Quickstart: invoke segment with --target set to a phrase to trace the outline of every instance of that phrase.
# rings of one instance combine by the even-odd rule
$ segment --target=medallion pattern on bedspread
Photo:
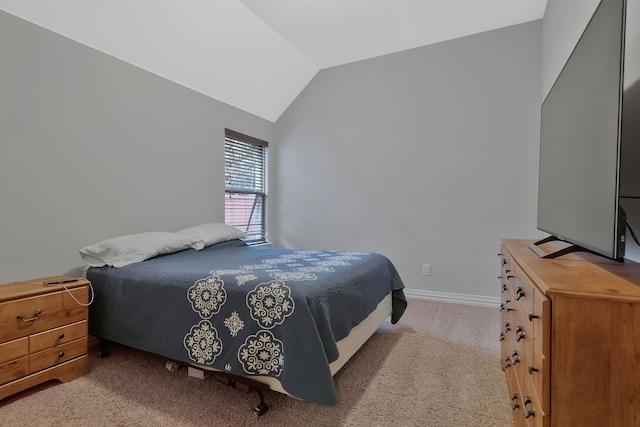
[[[210,276],[197,280],[187,291],[187,298],[193,310],[202,319],[197,325],[193,325],[190,330],[184,337],[183,343],[190,359],[196,363],[204,365],[213,365],[217,357],[221,355],[223,350],[223,340],[216,326],[227,328],[230,336],[234,339],[245,329],[245,322],[249,316],[260,329],[253,335],[249,334],[240,344],[231,345],[226,351],[234,351],[233,347],[237,348],[236,358],[245,373],[253,375],[266,375],[277,377],[282,373],[285,363],[285,351],[284,344],[272,331],[275,326],[283,324],[294,312],[296,307],[287,281],[314,281],[318,278],[317,274],[334,272],[336,267],[342,267],[352,265],[350,261],[359,260],[370,253],[352,252],[332,252],[300,250],[285,254],[275,258],[262,259],[260,264],[242,265],[233,269],[222,269],[210,271]],[[225,287],[225,280],[238,286],[243,286],[266,277],[273,279],[256,284],[253,289],[246,294],[245,306],[248,312],[232,301],[228,302]],[[232,313],[218,323],[212,323],[208,320],[218,314],[226,303],[231,304]],[[223,368],[228,371],[234,368],[227,362]]]
[[[198,280],[188,291],[188,298],[191,303],[193,309],[200,314],[203,319],[209,319],[213,315],[219,312],[221,306],[225,303],[227,296],[223,281],[217,276],[211,276]]]
[[[292,290],[281,281],[272,281],[257,285],[255,289],[247,294],[246,301],[249,308],[251,317],[264,329],[270,329],[277,325],[282,324],[288,316],[294,312],[295,306],[293,299],[290,295]]]
[[[244,344],[240,348],[238,352],[239,359],[245,372],[249,374],[260,375],[268,375],[278,377],[282,371],[284,364],[283,342],[279,340],[269,331],[262,330],[256,334],[248,337]]]
[[[218,355],[222,352],[223,344],[219,338],[216,328],[207,320],[202,320],[196,325],[192,326],[190,332],[184,337],[184,344],[188,351],[190,359],[198,363],[207,365],[213,363]]]

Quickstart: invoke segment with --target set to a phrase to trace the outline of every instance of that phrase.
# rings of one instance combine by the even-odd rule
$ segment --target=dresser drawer
[[[527,367],[527,373],[530,377],[530,382],[534,390],[538,396],[538,402],[541,409],[548,414],[550,407],[548,390],[550,386],[549,381],[550,368],[549,365],[549,358],[542,354],[537,347],[534,347],[532,358]]]
[[[0,365],[0,385],[14,380],[24,376],[29,373],[29,360],[28,356],[25,356]]]
[[[533,311],[534,307],[534,301],[533,290],[535,286],[530,281],[528,277],[521,270],[518,266],[514,266],[515,280],[514,294],[513,296],[516,315],[522,323],[529,322],[529,313]]]
[[[75,323],[36,334],[29,337],[29,348],[31,353],[34,353],[61,345],[87,336],[87,320]]]
[[[522,398],[523,402],[523,409],[524,425],[528,427],[549,427],[549,417],[542,408],[535,392],[526,392]]]
[[[57,327],[66,324],[86,319],[88,310],[79,304],[65,291],[58,291],[52,293],[14,300],[0,304],[0,342],[4,342]],[[86,304],[88,297],[88,289],[84,287],[70,291],[80,301]]]
[[[551,323],[550,304],[550,300],[534,286],[533,289],[533,310],[528,315],[528,317],[533,326],[533,338],[536,346],[543,354],[548,355],[550,350],[550,327]]]
[[[31,354],[29,362],[30,366],[30,374],[52,366],[85,354],[87,351],[87,342],[86,338],[77,340],[57,346],[57,347]]]
[[[28,339],[27,337],[15,340],[0,344],[0,365],[18,358],[23,357],[28,355]]]

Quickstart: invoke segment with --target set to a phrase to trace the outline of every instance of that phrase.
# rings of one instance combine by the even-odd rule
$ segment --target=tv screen
[[[603,0],[599,5],[552,88],[543,103],[541,111],[541,125],[538,206],[538,228],[558,238],[609,258],[622,260],[625,249],[625,217],[619,203],[619,191],[623,70],[624,64],[625,0]]]

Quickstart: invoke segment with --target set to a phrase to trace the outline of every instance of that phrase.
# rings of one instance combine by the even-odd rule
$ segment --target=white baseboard
[[[429,300],[452,303],[473,305],[478,306],[494,307],[499,308],[501,301],[500,297],[490,297],[474,295],[461,294],[432,291],[427,291],[415,289],[410,289],[404,288],[405,297],[410,298]]]

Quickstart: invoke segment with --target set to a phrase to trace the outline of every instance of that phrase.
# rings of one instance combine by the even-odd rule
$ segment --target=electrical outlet
[[[431,274],[431,265],[425,264],[423,266],[422,273],[423,275],[428,276]]]

